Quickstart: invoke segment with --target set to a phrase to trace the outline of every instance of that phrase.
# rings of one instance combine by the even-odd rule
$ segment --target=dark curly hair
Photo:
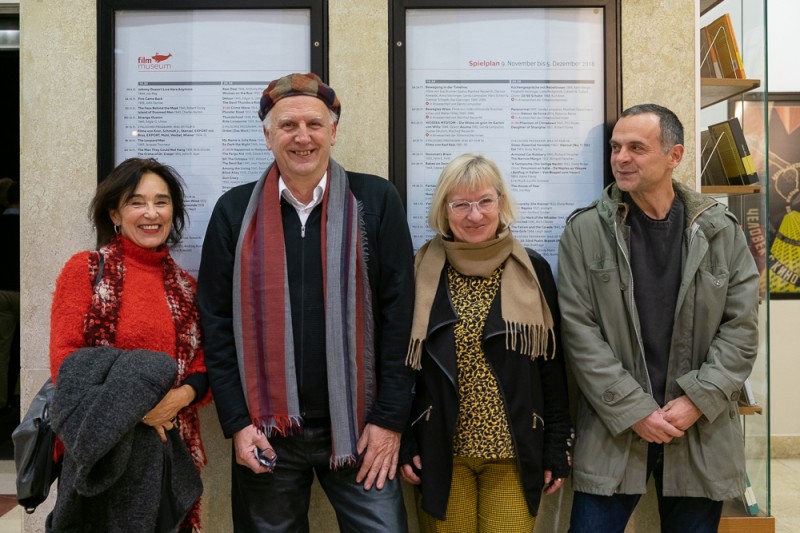
[[[171,167],[160,163],[154,159],[130,158],[121,163],[110,172],[108,176],[100,181],[89,208],[89,217],[96,230],[97,238],[97,249],[108,244],[115,235],[114,225],[110,217],[110,210],[119,208],[135,191],[142,177],[148,173],[154,173],[163,179],[167,185],[170,193],[173,209],[172,227],[167,242],[174,245],[180,241],[182,233],[188,219],[184,205],[184,182],[178,173]]]

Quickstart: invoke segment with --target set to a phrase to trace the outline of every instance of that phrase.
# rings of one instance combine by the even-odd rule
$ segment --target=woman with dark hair
[[[57,279],[52,305],[50,349],[51,375],[57,387],[52,410],[53,425],[66,449],[56,508],[48,520],[48,531],[69,529],[115,530],[131,513],[107,509],[120,494],[131,494],[145,486],[140,478],[162,480],[162,469],[134,477],[122,474],[113,482],[104,479],[117,496],[107,494],[91,481],[120,466],[103,463],[104,457],[90,467],[96,471],[76,487],[63,487],[73,479],[65,474],[72,458],[77,474],[90,468],[81,463],[87,438],[76,433],[87,430],[92,440],[102,441],[112,422],[121,424],[114,435],[130,432],[140,439],[127,454],[133,465],[142,442],[159,442],[176,447],[169,439],[182,441],[197,472],[206,463],[196,408],[210,400],[196,301],[195,281],[171,259],[167,243],[178,243],[186,221],[182,180],[173,169],[154,160],[133,158],[123,162],[99,183],[89,214],[97,233],[97,250],[80,252],[69,259]],[[131,411],[142,410],[131,420],[131,412],[119,413],[112,404],[102,406],[107,412],[96,421],[80,422],[79,429],[70,418],[76,390],[100,390]],[[112,353],[116,370],[128,364],[125,382],[81,383],[108,354]],[[146,366],[166,354],[176,377],[168,380],[163,396],[156,386],[143,388],[139,382],[152,383]],[[199,530],[199,497],[182,522],[180,531]],[[141,522],[121,527],[154,531],[147,522],[158,518],[147,512],[135,519]],[[82,416],[103,402],[86,394],[80,398]],[[150,497],[157,501],[141,501],[142,509],[158,509],[161,484]],[[109,381],[113,372],[104,370],[102,376]],[[69,384],[59,382],[63,362],[64,378]],[[123,445],[113,441],[108,447]],[[130,357],[140,357],[130,364]]]
[[[468,153],[455,158],[443,170],[433,195],[428,222],[437,235],[418,251],[415,262],[415,306],[407,364],[419,370],[409,432],[404,435],[401,457],[401,477],[421,488],[419,522],[423,532],[523,533],[533,531],[542,492],[550,494],[558,490],[569,473],[571,428],[564,361],[560,354],[558,305],[555,282],[546,259],[513,238],[509,226],[516,218],[516,208],[496,164],[485,157]]]

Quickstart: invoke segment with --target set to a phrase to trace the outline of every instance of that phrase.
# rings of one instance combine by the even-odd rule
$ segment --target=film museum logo
[[[153,55],[148,57],[146,56],[140,56],[137,58],[138,70],[171,70],[172,65],[169,61],[172,57],[172,53],[162,54],[157,52]]]

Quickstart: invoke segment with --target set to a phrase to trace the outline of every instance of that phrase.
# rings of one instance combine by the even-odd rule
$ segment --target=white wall
[[[797,24],[800,19],[800,4],[795,0],[769,0],[768,7],[768,44],[769,92],[800,92],[800,69],[798,69],[797,50]]]

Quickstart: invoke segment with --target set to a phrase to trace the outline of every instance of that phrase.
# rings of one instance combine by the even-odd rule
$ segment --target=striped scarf
[[[234,331],[241,382],[253,424],[267,435],[290,435],[302,428],[296,379],[290,299],[285,255],[283,226],[278,188],[279,170],[274,163],[257,182],[246,209],[236,250],[233,285],[233,309]],[[375,397],[373,319],[365,253],[366,239],[359,205],[349,188],[347,176],[343,168],[331,159],[328,171],[329,179],[322,201],[321,251],[325,315],[326,359],[332,439],[331,467],[355,463],[357,441]]]

